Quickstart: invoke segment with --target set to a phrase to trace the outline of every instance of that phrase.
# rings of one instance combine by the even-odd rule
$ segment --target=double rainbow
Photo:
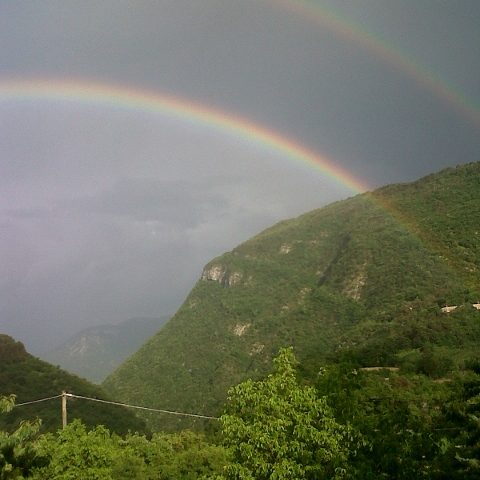
[[[30,79],[32,80],[12,79],[0,81],[0,102],[8,100],[51,100],[63,102],[69,101],[141,111],[156,112],[233,135],[250,142],[255,142],[280,154],[292,161],[307,165],[355,193],[371,189],[366,182],[354,176],[325,154],[310,149],[284,134],[226,111],[219,110],[192,100],[163,93],[107,83],[100,83],[88,80]],[[480,111],[468,98],[446,84],[437,76],[369,32],[314,2],[305,0],[265,0],[271,3],[273,8],[284,8],[305,19],[329,30],[334,34],[364,48],[382,61],[394,67],[439,98],[451,108],[469,120],[475,127],[480,128]]]

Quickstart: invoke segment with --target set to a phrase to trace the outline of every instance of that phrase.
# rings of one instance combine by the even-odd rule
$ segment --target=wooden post
[[[62,391],[62,428],[65,429],[67,425],[67,395],[65,391]]]

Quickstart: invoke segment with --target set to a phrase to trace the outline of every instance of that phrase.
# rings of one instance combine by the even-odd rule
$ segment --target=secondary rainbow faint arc
[[[22,101],[51,100],[63,102],[69,101],[135,110],[155,112],[207,126],[262,145],[285,156],[290,159],[312,167],[355,193],[363,192],[370,189],[369,185],[352,175],[326,156],[305,147],[294,140],[280,133],[229,112],[219,110],[183,97],[177,97],[158,92],[113,84],[88,81],[48,79],[23,80],[19,79],[0,80],[0,101]]]
[[[310,1],[304,0],[266,0],[276,8],[280,7],[293,12],[307,21],[312,22],[329,30],[335,35],[363,48],[408,77],[439,98],[462,116],[468,119],[476,128],[480,129],[480,107],[474,104],[473,100],[469,99],[466,95],[446,83],[434,73],[388,44],[382,39],[370,32],[328,9]]]

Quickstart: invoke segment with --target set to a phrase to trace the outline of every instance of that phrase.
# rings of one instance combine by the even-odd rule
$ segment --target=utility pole
[[[62,391],[62,428],[65,429],[67,425],[67,393],[64,391]]]

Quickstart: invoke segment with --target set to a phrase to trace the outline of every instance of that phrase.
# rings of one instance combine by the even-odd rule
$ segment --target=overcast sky
[[[0,81],[48,79],[106,83],[177,96],[245,119],[283,135],[320,154],[329,156],[337,165],[372,187],[388,183],[409,181],[442,167],[480,160],[480,2],[476,0],[334,0],[326,1],[270,0],[46,1],[38,2],[0,1]],[[242,136],[158,113],[110,107],[104,104],[9,98],[0,89],[0,331],[15,336],[36,354],[89,325],[119,322],[135,316],[159,316],[176,311],[208,261],[272,224],[354,193],[316,170]]]

